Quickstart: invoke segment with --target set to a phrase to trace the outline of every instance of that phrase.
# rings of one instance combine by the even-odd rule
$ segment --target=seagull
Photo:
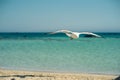
[[[69,38],[70,36],[70,39],[75,39],[79,38],[79,35],[84,34],[84,35],[88,35],[94,37],[100,38],[101,36],[91,32],[73,32],[69,30],[60,30],[50,33],[51,34],[61,33],[65,33]]]

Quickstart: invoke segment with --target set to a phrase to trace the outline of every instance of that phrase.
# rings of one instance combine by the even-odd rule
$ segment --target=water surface
[[[9,69],[26,70],[45,71],[67,72],[90,73],[95,73],[114,74],[120,74],[120,33],[97,33],[100,35],[104,37],[102,38],[84,38],[82,37],[78,39],[72,40],[69,39],[66,35],[62,34],[50,35],[46,33],[0,33],[0,67],[2,68]]]

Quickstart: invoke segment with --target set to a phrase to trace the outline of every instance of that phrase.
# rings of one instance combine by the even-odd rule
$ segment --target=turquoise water
[[[68,72],[87,73],[95,73],[114,74],[120,74],[120,34],[118,33],[99,33],[100,35],[104,37],[105,38],[84,38],[82,37],[78,39],[72,40],[71,40],[63,34],[52,35],[48,35],[45,33],[0,33],[0,68],[10,69],[25,70],[44,71],[49,71],[64,72]]]

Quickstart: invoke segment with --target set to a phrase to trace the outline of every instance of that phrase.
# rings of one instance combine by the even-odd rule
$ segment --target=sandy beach
[[[0,69],[0,80],[114,80],[119,76],[113,75],[109,75],[95,74],[85,74],[79,73],[81,74],[71,73],[61,73],[47,72],[39,72],[25,71],[11,70]]]

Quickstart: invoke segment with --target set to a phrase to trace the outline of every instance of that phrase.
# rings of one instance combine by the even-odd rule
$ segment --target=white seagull
[[[72,39],[76,39],[80,37],[78,36],[82,34],[91,36],[100,38],[101,36],[93,33],[91,32],[74,32],[67,30],[59,30],[55,32],[50,33],[53,34],[60,33],[64,33],[69,37]]]

